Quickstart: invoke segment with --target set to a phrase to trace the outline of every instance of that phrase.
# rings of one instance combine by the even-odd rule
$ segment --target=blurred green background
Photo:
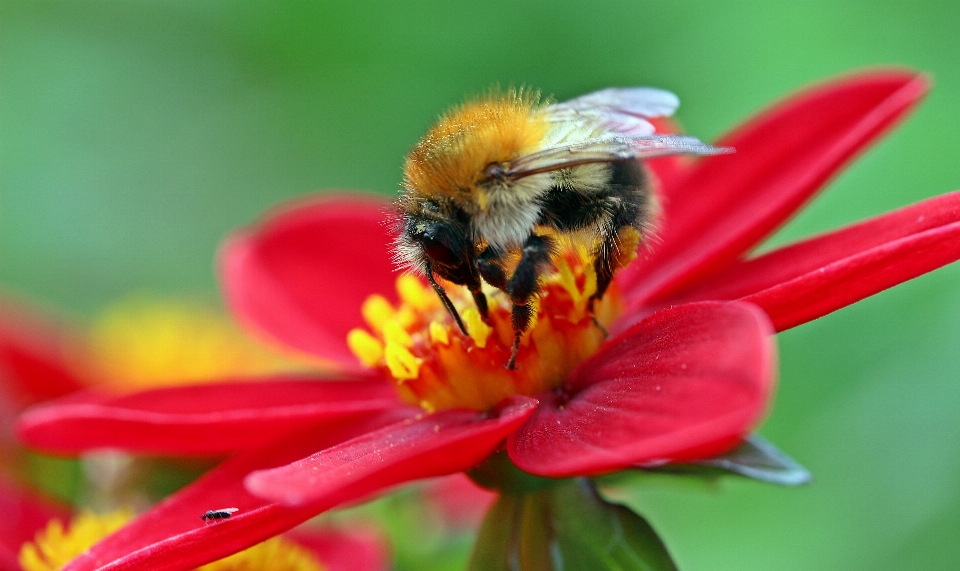
[[[104,1],[46,2],[0,1],[0,286],[80,315],[89,315],[132,290],[216,297],[213,256],[221,236],[281,201],[323,188],[359,188],[387,194],[396,191],[402,157],[441,110],[495,83],[533,85],[561,100],[609,85],[654,85],[675,91],[684,103],[678,115],[689,132],[710,140],[768,102],[808,82],[861,67],[901,63],[932,73],[936,89],[913,118],[829,186],[829,190],[773,239],[779,244],[960,187],[960,2],[952,1],[656,2],[346,2]],[[954,265],[779,336],[782,373],[777,403],[762,432],[816,473],[816,483],[801,490],[730,480],[717,489],[651,484],[630,499],[662,533],[684,571],[960,569],[960,267]]]

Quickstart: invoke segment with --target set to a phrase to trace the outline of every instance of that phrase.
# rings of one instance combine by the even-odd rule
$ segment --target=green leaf
[[[796,486],[806,484],[812,481],[812,473],[761,436],[754,434],[738,447],[722,456],[687,464],[668,464],[652,468],[643,468],[639,470],[629,470],[603,477],[602,482],[606,485],[638,485],[637,479],[649,475],[672,475],[693,477],[701,481],[713,483],[723,476],[732,474],[770,483],[786,486]]]
[[[469,571],[576,571],[580,570],[653,571],[676,571],[676,567],[655,531],[643,518],[624,506],[611,503],[601,498],[588,479],[565,480],[540,492],[502,495],[491,509],[481,529],[469,567]]]
[[[740,446],[725,455],[697,463],[702,466],[721,469],[754,479],[776,484],[788,486],[795,486],[809,483],[812,479],[812,474],[805,468],[760,435],[754,434]]]

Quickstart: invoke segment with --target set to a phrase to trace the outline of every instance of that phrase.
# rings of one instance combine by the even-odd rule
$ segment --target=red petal
[[[62,396],[80,389],[85,384],[70,361],[71,357],[81,354],[79,335],[72,331],[62,321],[49,317],[38,311],[28,310],[25,304],[0,299],[0,375],[3,379],[4,390],[8,391],[19,406]]]
[[[783,330],[817,318],[960,258],[960,192],[954,192],[922,202],[840,230],[795,244],[748,261],[740,262],[723,273],[682,296],[684,300],[713,299],[740,299],[757,304],[767,312],[778,330]]]
[[[255,449],[239,453],[185,488],[171,496],[117,532],[99,542],[65,567],[63,571],[139,571],[147,568],[153,571],[183,571],[225,557],[287,530],[331,507],[330,503],[293,507],[272,504],[249,494],[242,485],[242,478],[251,471],[285,464],[314,450],[321,449],[398,420],[398,411],[368,419],[364,424],[336,425],[325,431],[308,430]],[[202,522],[198,517],[208,510],[235,506],[239,510],[228,519],[210,523]]]
[[[525,472],[552,477],[594,475],[637,465],[706,458],[723,452],[740,442],[759,421],[773,392],[775,351],[769,335],[773,332],[764,313],[752,305],[734,302],[709,302],[679,306],[657,313],[624,333],[572,372],[567,386],[570,396],[544,396],[536,412],[527,423],[507,440],[510,457]]]
[[[340,444],[283,467],[253,473],[246,480],[248,489],[255,494],[272,500],[289,504],[301,504],[338,496],[344,487],[359,486],[372,492],[412,480],[449,474],[470,469],[494,452],[505,437],[525,421],[536,408],[536,401],[526,397],[511,397],[495,415],[465,410],[446,410],[396,424]]]
[[[325,571],[386,571],[389,567],[389,556],[382,538],[372,531],[350,530],[316,529],[318,530],[295,530],[284,535],[312,551],[323,564]]]
[[[367,196],[354,195],[337,197],[326,196],[298,202],[269,216],[256,227],[234,235],[224,243],[221,254],[222,278],[227,302],[238,316],[249,326],[291,346],[340,363],[349,368],[355,368],[359,365],[345,342],[349,330],[362,324],[360,310],[362,302],[371,294],[379,293],[393,299],[396,275],[389,248],[392,239],[384,222],[387,210],[387,201]]]
[[[287,379],[222,383],[160,389],[113,398],[91,396],[81,399],[76,397],[34,407],[22,415],[17,426],[20,439],[32,446],[60,453],[77,453],[89,449],[109,447],[145,453],[168,454],[223,454],[251,447],[307,426],[336,424],[352,418],[400,407],[392,385],[382,381],[318,381]]]
[[[45,527],[48,521],[53,518],[58,518],[65,522],[69,520],[70,514],[67,509],[27,491],[0,477],[0,540],[0,571],[20,571],[21,567],[18,562],[18,554],[23,544],[34,539],[36,533]]]
[[[649,256],[626,269],[620,279],[629,299],[637,304],[656,298],[660,299],[701,278],[721,270],[777,228],[859,152],[884,133],[918,103],[929,87],[925,77],[910,71],[882,71],[849,76],[804,91],[756,117],[717,143],[737,149],[735,154],[709,157],[701,161],[667,198],[657,247]]]

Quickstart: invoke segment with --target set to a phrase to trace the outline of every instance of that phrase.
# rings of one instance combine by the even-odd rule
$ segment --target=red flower
[[[11,408],[20,409],[31,404],[70,394],[90,384],[68,361],[77,354],[81,345],[79,333],[69,324],[6,294],[0,294],[0,401],[9,401]]]
[[[0,435],[0,514],[0,571],[22,571],[18,558],[24,544],[32,542],[51,520],[70,521],[71,514],[68,508],[30,490],[12,477],[18,470],[18,457],[23,450],[16,448],[7,432],[14,422],[15,413],[27,405],[72,393],[95,383],[81,372],[86,371],[74,361],[85,355],[80,332],[52,313],[33,307],[21,300],[5,297],[0,302],[0,425],[3,431]],[[388,554],[383,540],[378,533],[362,528],[343,529],[315,526],[311,528],[299,528],[284,535],[287,539],[304,548],[330,571],[362,570],[379,571],[387,568]]]
[[[430,414],[397,399],[392,385],[361,371],[346,343],[347,332],[361,324],[361,304],[374,292],[390,297],[395,278],[379,199],[351,196],[310,198],[274,213],[258,226],[231,238],[224,248],[224,276],[229,303],[247,324],[301,350],[341,363],[344,380],[319,383],[290,379],[257,384],[214,385],[153,391],[110,400],[87,396],[39,407],[21,417],[20,436],[34,446],[65,453],[106,446],[150,453],[193,454],[237,452],[232,458],[74,561],[67,569],[181,569],[220,557],[280,532],[320,512],[407,481],[472,469],[505,443],[511,460],[525,471],[546,476],[593,475],[642,465],[702,458],[723,453],[741,441],[759,422],[772,394],[774,353],[768,333],[796,326],[960,258],[960,193],[949,194],[754,258],[743,257],[809,199],[837,171],[908,112],[928,90],[925,77],[908,71],[881,71],[850,76],[805,91],[754,118],[718,142],[738,152],[696,161],[650,161],[662,184],[663,226],[653,251],[616,276],[627,307],[606,345],[567,376],[560,391],[507,398],[491,410],[444,409]],[[241,508],[227,525],[206,528],[196,522],[196,511],[227,504]]]
[[[62,523],[70,522],[71,518],[69,510],[62,506],[0,478],[0,504],[4,509],[4,519],[0,525],[0,571],[21,571],[22,567],[18,561],[24,545],[35,541],[51,520],[57,519]],[[361,530],[345,531],[327,527],[295,531],[284,535],[292,544],[303,548],[329,571],[381,571],[387,568],[386,551],[379,536],[369,531]]]
[[[26,490],[4,477],[0,476],[0,506],[2,506],[4,517],[0,525],[0,571],[19,571],[18,554],[23,543],[33,540],[35,533],[43,528],[51,518],[59,517],[65,520],[69,513],[66,508]]]

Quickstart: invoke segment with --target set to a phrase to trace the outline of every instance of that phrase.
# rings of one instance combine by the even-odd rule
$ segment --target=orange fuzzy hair
[[[546,135],[548,126],[544,117],[536,112],[539,107],[539,94],[510,89],[506,94],[492,92],[474,101],[468,102],[443,115],[413,149],[407,158],[404,167],[404,186],[408,191],[427,196],[446,195],[455,197],[459,193],[473,191],[485,168],[490,164],[506,162],[536,150]]]

